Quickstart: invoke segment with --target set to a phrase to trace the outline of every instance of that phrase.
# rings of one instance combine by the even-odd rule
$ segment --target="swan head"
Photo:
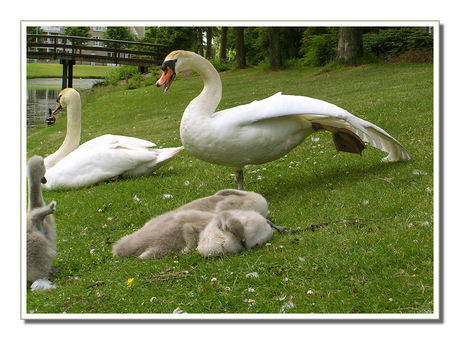
[[[27,168],[29,180],[31,182],[41,182],[41,183],[46,185],[47,181],[45,177],[46,169],[45,167],[43,158],[40,156],[34,156],[29,159]]]
[[[157,81],[156,86],[159,87],[163,85],[164,83],[164,87],[162,91],[165,94],[168,90],[172,83],[176,75],[176,67],[177,59],[171,59],[169,60],[165,60],[163,63],[161,68],[163,72],[159,80]]]
[[[157,81],[156,86],[159,87],[164,84],[163,93],[166,93],[171,85],[176,75],[183,70],[190,69],[191,67],[190,62],[190,58],[198,55],[192,52],[186,51],[178,50],[170,53],[165,59],[163,63],[161,68],[163,72],[159,80]]]
[[[56,100],[57,104],[58,103],[56,107],[51,113],[55,115],[62,110],[63,107],[66,107],[71,100],[71,98],[80,97],[79,92],[72,88],[66,88],[61,91],[60,92]]]

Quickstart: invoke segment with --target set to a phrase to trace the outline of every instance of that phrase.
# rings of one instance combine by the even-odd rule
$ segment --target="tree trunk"
[[[235,40],[236,58],[237,68],[246,68],[246,57],[244,43],[244,27],[235,27]]]
[[[348,63],[352,65],[357,65],[363,56],[363,36],[361,27],[340,27],[339,30],[338,53],[338,61]]]
[[[219,60],[222,61],[226,61],[227,40],[228,34],[228,27],[222,27],[221,30],[221,43],[220,47]]]
[[[208,59],[212,59],[212,40],[213,32],[212,27],[207,27],[206,34],[206,39],[207,43],[206,48],[206,58]]]
[[[280,27],[270,27],[269,30],[269,35],[270,57],[270,65],[272,70],[277,70],[282,68],[281,50],[280,37]]]
[[[203,56],[203,33],[201,27],[197,27],[197,53],[202,56]]]

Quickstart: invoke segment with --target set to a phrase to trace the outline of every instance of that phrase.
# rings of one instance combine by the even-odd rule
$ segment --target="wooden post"
[[[63,65],[62,85],[62,89],[69,88],[73,87],[73,65],[75,65],[75,61],[73,60],[67,60],[63,59],[59,62]]]
[[[67,87],[67,60],[63,60],[65,59],[61,60],[61,64],[63,65],[62,85],[61,91]]]
[[[68,66],[68,71],[67,82],[68,88],[72,88],[73,86],[73,66],[75,63],[75,61],[71,60],[70,60],[67,62]]]

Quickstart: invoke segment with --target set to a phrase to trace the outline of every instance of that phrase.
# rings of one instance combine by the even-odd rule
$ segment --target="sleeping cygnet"
[[[112,249],[113,254],[118,257],[135,256],[144,259],[152,258],[157,259],[162,257],[170,253],[189,252],[195,249],[197,245],[200,233],[216,214],[200,211],[188,210],[186,211],[172,211],[154,218],[147,222],[143,227],[132,234],[124,237],[115,244]]]
[[[266,199],[260,194],[253,192],[230,189],[225,189],[219,191],[213,195],[195,200],[178,208],[177,210],[195,210],[211,212],[216,214],[222,211],[233,210],[237,210],[254,211],[266,218],[268,214],[268,205]],[[271,221],[267,220],[270,226],[282,233],[286,231],[286,228],[274,225]]]
[[[252,211],[232,210],[218,213],[210,222],[201,233],[197,248],[198,252],[205,257],[219,256],[225,254],[236,254],[254,248],[255,246],[264,244],[273,237],[273,232],[270,225],[264,217],[257,213]]]

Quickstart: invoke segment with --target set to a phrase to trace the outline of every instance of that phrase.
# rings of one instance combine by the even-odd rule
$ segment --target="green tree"
[[[213,28],[211,27],[207,27],[206,30],[206,58],[208,59],[212,59],[213,52],[212,48],[213,32]]]
[[[228,27],[222,27],[221,30],[220,43],[219,60],[222,61],[226,61],[227,50],[228,40]]]
[[[269,61],[270,59],[271,48],[270,43],[270,27],[247,27],[244,32],[244,36],[246,55],[247,60],[249,64],[256,65],[263,61]],[[299,59],[303,56],[300,50],[302,46],[302,35],[306,28],[304,27],[279,27],[279,48],[282,62],[294,59]]]
[[[339,32],[338,51],[337,58],[339,62],[344,62],[353,65],[357,65],[362,59],[364,55],[363,42],[363,27],[340,27]]]
[[[385,27],[381,28],[371,28],[366,31],[363,37],[365,50],[369,53],[380,59],[385,60],[391,57],[398,57],[408,53],[419,51],[432,52],[433,48],[433,36],[427,27]]]
[[[44,34],[43,30],[38,26],[28,26],[26,29],[27,34]],[[29,41],[27,42],[41,42],[44,40],[42,39],[35,38],[31,38],[27,40]]]
[[[281,50],[280,35],[280,27],[270,27],[269,30],[269,34],[270,56],[270,66],[272,70],[277,70],[282,68]]]
[[[103,37],[105,39],[117,40],[130,41],[135,41],[134,37],[130,31],[128,27],[123,27],[119,26],[117,27],[107,27],[107,30],[104,32]],[[114,47],[115,43],[108,43],[107,46],[112,47]]]
[[[168,50],[171,51],[182,49],[183,50],[190,50],[196,52],[198,51],[197,46],[197,31],[196,27],[146,27],[144,38],[140,39],[143,42],[168,45]]]
[[[235,34],[235,39],[236,61],[236,67],[239,68],[245,68],[247,67],[246,62],[246,55],[244,41],[244,27],[236,27],[234,28]]]
[[[65,35],[81,37],[90,37],[89,30],[90,32],[90,27],[78,26],[68,26],[64,28],[64,33]]]
[[[335,60],[337,56],[338,36],[338,28],[334,27],[309,27],[303,32],[301,42],[300,54],[302,58],[302,63],[307,66],[311,66],[316,67],[323,66]]]

